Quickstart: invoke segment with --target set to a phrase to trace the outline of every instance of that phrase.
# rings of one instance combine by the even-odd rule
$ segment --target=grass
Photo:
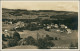
[[[29,45],[26,45],[22,46],[18,46],[6,48],[7,49],[38,49],[38,47],[37,46]]]
[[[76,43],[78,42],[78,31],[76,30],[72,30],[72,33],[71,34],[67,34],[66,32],[63,33],[57,32],[52,29],[52,31],[48,32],[50,31],[45,31],[44,29],[40,29],[40,30],[31,31],[27,30],[23,30],[23,32],[17,32],[20,34],[21,38],[25,38],[29,36],[31,36],[36,39],[37,39],[37,35],[38,33],[40,38],[41,36],[41,38],[46,36],[47,35],[51,36],[52,37],[59,37],[61,39],[59,40],[51,40],[54,42],[55,46],[54,47],[69,47],[71,42],[75,44]],[[9,28],[8,29],[13,28],[13,26],[11,25],[7,25],[9,26],[3,26],[2,30],[3,29]],[[22,49],[24,48],[22,47],[21,47]],[[26,49],[28,49],[27,47]],[[18,48],[18,47],[17,46],[17,48]],[[53,49],[53,48],[52,47],[52,49]],[[55,49],[56,48],[54,48],[54,49]]]

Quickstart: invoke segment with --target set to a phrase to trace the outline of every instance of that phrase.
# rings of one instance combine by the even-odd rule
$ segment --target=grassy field
[[[18,46],[6,48],[7,49],[38,49],[38,47],[36,46],[29,45],[26,45],[22,46]]]
[[[48,34],[48,35],[52,37],[57,37],[61,39],[59,40],[52,40],[54,43],[56,48],[57,47],[69,47],[70,45],[70,43],[74,43],[74,44],[78,42],[78,34],[76,30],[73,30],[71,34],[63,33],[61,33],[57,32],[57,33],[53,31],[51,32],[46,31],[42,29],[41,30],[33,31],[24,30],[24,34],[23,32],[19,32],[21,35],[21,37],[26,38],[24,37],[33,36],[36,40],[37,36],[37,31],[41,37],[43,34],[44,36]]]
[[[54,31],[54,29],[51,29],[51,31],[46,31],[44,29],[36,30],[35,31],[30,31],[30,30],[23,30],[23,32],[18,32],[20,34],[21,38],[25,38],[29,36],[32,36],[33,38],[37,39],[37,34],[39,34],[39,36],[40,38],[45,37],[46,35],[49,35],[50,37],[57,37],[60,38],[60,40],[52,40],[54,43],[56,45],[54,47],[51,47],[52,49],[56,49],[56,48],[54,48],[54,47],[69,47],[70,46],[70,43],[74,43],[74,44],[78,42],[78,31],[77,30],[72,30],[72,33],[71,34],[67,34],[67,32],[63,32],[63,33],[57,32],[57,31]],[[13,25],[7,25],[5,26],[5,25],[3,25],[2,29],[8,29],[8,30],[14,27],[15,25],[13,26]],[[21,48],[24,49],[24,46],[21,47],[19,46],[19,48]],[[12,49],[16,47],[13,47]],[[18,48],[18,47],[17,47]],[[27,49],[27,48],[26,48]]]

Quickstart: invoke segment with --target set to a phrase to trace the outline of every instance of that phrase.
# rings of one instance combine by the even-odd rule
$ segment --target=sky
[[[78,2],[74,1],[70,2],[72,1],[66,2],[67,1],[61,2],[63,1],[59,2],[61,1],[56,2],[58,1],[51,1],[53,2],[47,1],[40,1],[42,2],[36,1],[2,1],[2,8],[15,9],[21,9],[34,10],[51,10],[64,11],[71,11],[78,12]]]

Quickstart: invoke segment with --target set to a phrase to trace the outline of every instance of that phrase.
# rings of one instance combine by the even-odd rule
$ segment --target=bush
[[[14,39],[18,41],[20,40],[20,36],[18,32],[14,32],[13,36],[13,40]]]
[[[46,35],[46,37],[45,38],[49,40],[54,40],[54,38],[49,36],[50,35]]]
[[[17,46],[17,42],[19,42],[13,39],[9,39],[8,42],[8,46],[10,47]]]
[[[36,40],[31,36],[28,37],[23,39],[21,39],[18,43],[18,45],[36,45]]]
[[[70,49],[77,49],[78,47],[78,43],[73,44],[71,41],[70,45]]]
[[[78,49],[78,41],[75,45]]]
[[[51,47],[55,46],[55,45],[52,41],[45,37],[44,39],[40,38],[36,41],[32,36],[29,36],[29,37],[22,39],[18,42],[18,45],[32,45],[36,46],[40,49],[47,49]]]
[[[27,41],[26,38],[21,39],[18,43],[18,45],[27,45]]]
[[[2,40],[5,40],[5,36],[6,35],[2,34]]]
[[[26,37],[27,42],[27,45],[35,45],[36,44],[36,40],[31,36],[30,35],[27,39]]]
[[[55,40],[58,40],[57,36],[56,38],[55,36]]]
[[[6,48],[6,46],[2,41],[2,49]]]
[[[45,38],[46,39],[41,39],[41,37],[38,41],[37,46],[41,49],[47,49],[55,45],[52,41],[49,41],[49,40]]]

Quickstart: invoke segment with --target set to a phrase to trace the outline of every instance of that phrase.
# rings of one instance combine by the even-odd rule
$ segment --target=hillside
[[[8,21],[6,20],[10,21],[8,20],[13,20],[13,22],[21,21],[26,22],[33,22],[33,21],[37,22],[41,21],[40,22],[49,24],[50,23],[60,24],[64,24],[68,26],[69,28],[74,29],[78,29],[78,12],[62,11],[48,10],[31,10],[17,9],[10,9],[2,8],[2,21]]]
[[[62,11],[48,10],[31,10],[17,9],[10,9],[2,8],[2,15],[3,19],[6,19],[6,17],[10,18],[14,17],[16,20],[16,17],[19,17],[17,18],[22,17],[22,20],[24,18],[29,19],[25,17],[28,17],[33,18],[31,17],[37,18],[37,17],[42,16],[50,17],[51,19],[55,19],[53,18],[57,19],[61,19],[74,18],[78,18],[78,13],[76,12]],[[35,16],[36,16],[36,17],[35,17]]]

